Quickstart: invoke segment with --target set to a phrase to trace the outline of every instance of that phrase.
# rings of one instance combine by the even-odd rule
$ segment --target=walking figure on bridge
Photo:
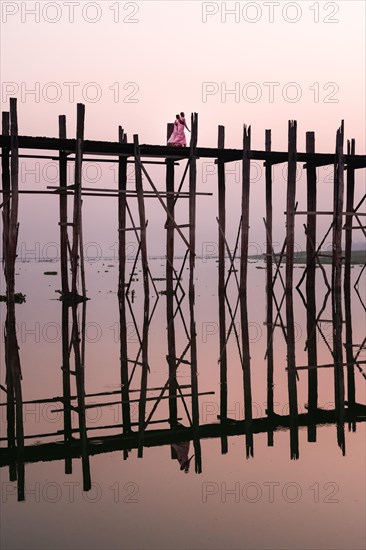
[[[185,128],[190,131],[186,123],[184,112],[181,112],[180,115],[176,114],[176,119],[174,125],[173,131],[168,141],[168,145],[174,146],[175,147],[179,147],[186,146],[186,138],[184,130]]]

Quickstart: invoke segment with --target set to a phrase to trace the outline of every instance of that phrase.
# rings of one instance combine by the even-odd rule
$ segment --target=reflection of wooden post
[[[344,285],[345,310],[346,332],[346,348],[347,370],[347,390],[348,408],[355,404],[355,377],[354,366],[352,363],[354,359],[353,352],[352,320],[351,315],[351,264],[352,242],[352,227],[353,217],[346,214],[345,231],[345,262]],[[353,167],[348,164],[347,169],[347,189],[346,212],[352,212],[354,207],[354,195],[355,171]],[[347,153],[355,155],[355,141],[353,138],[351,144],[348,140],[348,148]]]
[[[62,306],[62,370],[63,392],[63,403],[64,407],[63,411],[64,419],[64,438],[65,444],[69,443],[72,438],[71,400],[70,367],[69,338],[69,307],[67,303],[63,301]],[[67,458],[65,461],[65,473],[68,474],[72,473],[72,460]]]
[[[174,294],[173,277],[174,273],[173,269],[174,261],[174,227],[169,216],[166,221],[167,234],[166,239],[166,305],[167,327],[168,349],[169,381],[169,412],[170,426],[173,427],[177,425],[177,390],[176,367],[176,351],[175,336],[174,313]],[[166,180],[167,202],[167,209],[174,220],[174,206],[175,202],[174,195],[174,159],[166,159]],[[173,129],[173,124],[169,123],[167,126],[167,138],[168,140]]]
[[[342,290],[338,289],[332,292],[333,308],[333,345],[334,367],[335,399],[335,404],[337,424],[337,442],[344,456],[345,452],[344,413],[344,380],[343,361],[342,338],[342,316],[341,291]]]
[[[127,199],[126,195],[127,183],[127,158],[120,155],[118,165],[118,188],[119,192],[118,199],[118,217],[119,259],[119,274],[118,293],[119,305],[120,327],[120,351],[121,373],[121,386],[122,414],[123,432],[128,434],[131,430],[131,419],[129,397],[128,355],[127,346],[126,302],[125,304],[126,269],[126,205]],[[119,143],[123,143],[127,140],[123,130],[119,125]]]
[[[249,339],[249,333],[247,307],[247,277],[248,255],[249,219],[250,174],[250,158],[251,136],[251,129],[244,125],[243,144],[242,188],[241,220],[241,249],[240,272],[240,304],[241,324],[242,346],[243,370],[244,392],[244,409],[246,432],[246,450],[247,456],[253,456],[252,410],[251,381]]]
[[[266,309],[267,350],[267,416],[273,416],[274,412],[274,400],[273,396],[274,380],[273,336],[273,264],[272,251],[273,249],[272,238],[272,165],[268,159],[265,164],[266,192],[266,284],[266,296],[267,300]],[[265,146],[266,152],[271,152],[271,130],[266,130],[265,135]],[[267,437],[268,446],[273,446],[273,430],[270,430]]]
[[[351,303],[351,295],[350,288],[348,287],[344,289],[345,311],[345,316],[346,338],[346,351],[347,373],[347,393],[348,407],[351,408],[355,403],[355,380],[353,346],[352,316]]]
[[[293,270],[294,248],[295,218],[296,173],[297,145],[297,125],[296,121],[289,121],[288,148],[288,170],[287,193],[286,232],[286,307],[287,333],[287,353],[289,404],[290,406],[290,432],[291,458],[298,458],[298,421],[297,398],[296,373],[295,346],[294,318],[293,307]]]
[[[82,361],[82,358],[80,342],[80,334],[78,318],[77,306],[74,302],[72,305],[72,343],[74,351],[75,365],[75,371],[77,395],[79,426],[79,430],[82,454],[83,486],[83,490],[87,491],[91,489],[91,483],[87,436],[85,406],[85,366]],[[82,317],[85,323],[85,315],[86,301],[81,305],[84,309]],[[85,334],[84,326],[80,333]]]
[[[307,162],[307,222],[306,259],[307,269],[306,273],[307,315],[307,343],[308,365],[317,366],[316,320],[316,299],[315,290],[316,268],[316,260],[315,256],[316,248],[316,216],[315,214],[317,206],[317,187],[316,168],[314,164]],[[316,431],[315,416],[317,408],[318,390],[318,379],[317,368],[308,369],[308,408],[309,414],[314,421],[309,424],[308,429],[308,441],[316,441]],[[315,137],[313,132],[306,132],[306,152],[310,154],[315,153]]]
[[[219,158],[217,162],[218,164],[218,217],[219,221],[218,244],[219,265],[218,266],[218,286],[219,308],[219,325],[220,347],[220,417],[221,423],[225,423],[227,419],[227,360],[226,337],[225,292],[225,244],[226,222],[226,199],[225,176],[225,164],[223,160]],[[222,126],[218,126],[218,149],[224,149],[225,133],[225,128]],[[221,441],[222,449],[222,453],[227,453],[227,437],[222,436]]]
[[[144,298],[144,310],[142,340],[142,354],[141,377],[140,399],[139,406],[139,435],[140,439],[138,452],[138,456],[142,458],[142,439],[145,426],[146,399],[147,391],[148,361],[148,336],[149,314],[149,277],[147,248],[145,208],[143,190],[141,163],[138,136],[134,135],[135,176],[140,226],[140,238],[143,278]]]

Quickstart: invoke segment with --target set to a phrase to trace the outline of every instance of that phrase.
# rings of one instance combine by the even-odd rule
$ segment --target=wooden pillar
[[[138,456],[142,458],[143,452],[143,447],[142,443],[145,426],[146,401],[147,389],[148,363],[148,336],[149,314],[149,276],[146,233],[146,223],[144,197],[143,192],[142,175],[138,135],[134,135],[135,176],[136,180],[136,188],[138,205],[140,228],[140,241],[143,277],[144,299],[144,309],[142,339],[142,354],[141,379],[139,409],[139,443]]]
[[[272,164],[268,159],[265,163],[265,176],[266,186],[265,190],[266,200],[266,301],[266,321],[267,345],[267,415],[272,417],[274,413],[274,366],[273,343],[273,259],[272,255],[273,251],[273,240],[272,236],[273,228],[272,195]],[[266,152],[271,152],[271,129],[265,130],[265,148]],[[273,446],[274,441],[273,430],[268,431],[267,440],[268,446]]]
[[[126,298],[125,294],[126,288],[126,209],[127,199],[126,195],[127,185],[127,158],[120,155],[118,165],[118,188],[119,192],[118,199],[118,228],[119,250],[119,274],[118,289],[120,329],[120,356],[121,378],[121,390],[122,412],[123,433],[131,433],[131,416],[129,398],[128,348],[127,341],[126,306]],[[119,126],[119,143],[126,143],[126,136],[121,126]]]
[[[338,129],[336,139],[336,157],[334,171],[334,205],[333,210],[334,214],[333,223],[333,246],[332,269],[332,288],[336,290],[340,291],[341,287],[342,267],[342,247],[341,249],[342,233],[343,205],[344,183],[344,156],[343,152],[344,134],[344,122],[342,119],[341,127]]]
[[[353,351],[352,318],[351,309],[351,264],[352,242],[352,234],[353,216],[347,215],[345,225],[345,263],[344,286],[345,311],[346,333],[346,350],[347,372],[347,388],[348,408],[355,404],[355,375],[353,361],[354,360]],[[355,173],[354,167],[348,164],[347,169],[347,189],[346,212],[352,212],[354,207],[354,195]],[[353,138],[351,144],[348,140],[348,147],[347,154],[355,155],[355,141]]]
[[[219,321],[220,355],[220,419],[223,424],[227,421],[227,359],[226,336],[226,320],[225,297],[225,245],[226,223],[226,193],[225,170],[225,163],[222,159],[218,158],[217,162],[218,168],[218,218],[219,222],[218,241],[218,253],[219,257],[218,274]],[[225,145],[225,130],[224,126],[218,126],[218,148],[223,150]],[[227,452],[227,436],[221,438],[222,452],[223,454]]]
[[[198,117],[197,113],[193,113],[191,117],[191,132],[189,178],[189,243],[190,247],[189,262],[189,299],[190,321],[191,357],[191,376],[192,398],[192,419],[194,435],[193,440],[195,452],[195,470],[197,474],[202,471],[200,442],[198,437],[199,415],[198,390],[197,354],[196,329],[194,309],[195,301],[195,283],[194,285],[196,234],[196,179],[197,175],[196,158],[196,152],[198,133]]]
[[[82,200],[81,196],[82,178],[82,169],[83,147],[84,134],[85,106],[82,104],[77,104],[77,123],[76,140],[75,163],[74,203],[73,218],[73,238],[71,259],[72,279],[72,295],[77,296],[77,280],[79,259],[80,257],[80,267],[82,283],[82,293],[85,298],[85,287],[82,244]]]
[[[2,176],[3,206],[2,210],[3,228],[2,240],[3,244],[3,258],[5,263],[4,267],[5,277],[7,280],[7,268],[9,240],[10,220],[10,206],[11,202],[10,185],[10,149],[7,147],[2,147],[2,154],[1,162],[2,168]],[[2,136],[10,136],[10,121],[9,112],[2,112]]]
[[[243,373],[244,393],[244,413],[246,437],[246,452],[247,456],[253,456],[252,410],[251,380],[250,363],[249,332],[247,306],[247,280],[248,258],[249,217],[250,177],[251,128],[244,125],[243,140],[242,190],[241,216],[241,249],[240,272],[240,311],[241,325],[242,347]]]
[[[345,262],[344,285],[344,290],[350,288],[351,270],[352,234],[352,228],[354,217],[350,215],[346,215],[345,228]],[[352,164],[347,164],[347,187],[346,210],[349,213],[353,211],[354,205],[354,196],[355,174],[355,170]],[[348,155],[355,155],[355,141],[353,138],[351,144],[348,140],[348,149],[347,151]]]
[[[18,206],[19,202],[18,185],[19,160],[18,143],[17,101],[16,99],[10,98],[10,144],[11,160],[10,165],[11,187],[11,206],[9,216],[9,234],[7,252],[8,259],[6,263],[7,289],[7,296],[8,302],[14,302],[15,284],[15,267],[16,253],[18,234]]]
[[[317,183],[316,168],[314,164],[307,162],[307,205],[306,252],[306,261],[307,267],[306,276],[307,330],[307,345],[308,365],[317,366],[317,358],[316,295],[315,291],[316,287],[316,219],[317,199]],[[315,418],[318,401],[318,373],[317,368],[308,369],[308,411],[313,421],[308,426],[308,441],[312,442],[316,441],[316,427]],[[306,151],[309,155],[315,153],[315,137],[314,132],[306,132]]]
[[[247,277],[248,255],[249,220],[249,207],[250,185],[250,160],[251,128],[244,125],[243,150],[242,184],[242,203],[241,207],[242,219],[241,258],[240,283],[240,292],[246,294],[247,288]]]
[[[197,369],[196,329],[194,314],[195,294],[194,273],[195,265],[196,225],[196,178],[197,174],[196,161],[197,131],[197,113],[193,113],[191,119],[191,128],[192,134],[191,138],[190,155],[189,186],[189,242],[190,246],[189,263],[189,285],[190,319],[191,355],[191,368],[192,400],[192,417],[193,423],[198,425],[199,421],[199,414],[198,399],[196,399],[198,392]]]
[[[2,165],[4,169],[2,180],[2,189],[6,191],[3,218],[4,223],[3,232],[4,253],[7,305],[7,313],[5,323],[5,346],[6,376],[8,396],[7,405],[7,411],[10,422],[8,429],[11,445],[14,445],[14,415],[15,417],[15,432],[17,456],[18,500],[21,501],[25,499],[24,488],[24,440],[23,409],[21,379],[22,378],[16,330],[15,309],[15,266],[18,237],[18,208],[19,196],[18,192],[19,162],[18,138],[17,103],[16,98],[10,98],[10,171],[9,167],[9,150],[3,151]],[[3,125],[2,133],[9,136],[9,115],[4,115],[2,121]],[[10,473],[12,479],[16,477],[14,469]],[[13,401],[15,401],[15,412]]]
[[[191,134],[190,154],[189,177],[189,243],[190,247],[189,264],[190,269],[189,286],[189,293],[192,294],[194,304],[194,272],[195,264],[196,226],[196,179],[197,175],[196,158],[197,134],[197,113],[193,113],[191,119],[191,128],[192,136]]]
[[[10,185],[10,149],[7,147],[3,147],[1,160],[2,170],[3,210],[2,208],[3,231],[2,235],[4,272],[6,282],[8,278],[7,274],[9,257],[8,259],[10,221],[10,206],[11,202]],[[5,344],[6,385],[7,393],[7,442],[9,450],[15,448],[15,414],[14,391],[13,376],[11,367],[10,348]],[[2,112],[2,136],[10,136],[10,123],[9,112]],[[16,470],[10,466],[10,481],[16,481]]]
[[[18,190],[19,164],[18,131],[17,108],[17,100],[11,97],[10,102],[10,142],[11,162],[10,166],[11,184],[11,202],[8,246],[7,252],[8,256],[7,269],[7,308],[8,306],[6,331],[9,335],[8,342],[8,353],[10,359],[15,400],[16,416],[17,468],[18,466],[18,501],[25,500],[24,489],[24,440],[23,409],[21,379],[22,378],[18,344],[16,332],[15,311],[15,266],[18,237],[18,201],[19,197]]]
[[[174,226],[168,215],[166,222],[167,235],[166,236],[166,308],[167,328],[168,350],[169,382],[169,418],[171,427],[177,426],[177,389],[176,366],[176,346],[174,316],[174,284],[173,280],[174,274]],[[170,215],[173,220],[175,213],[174,184],[175,171],[173,159],[166,159],[166,172],[167,210]],[[173,123],[167,123],[167,141],[173,130]]]
[[[288,168],[287,191],[286,232],[286,313],[287,335],[287,364],[289,401],[290,411],[290,434],[291,458],[298,458],[299,454],[298,449],[298,421],[297,398],[296,373],[295,346],[294,316],[293,307],[293,270],[294,248],[295,218],[296,174],[297,160],[297,125],[296,121],[289,121],[288,130]]]
[[[67,295],[69,291],[68,276],[68,233],[67,226],[68,220],[67,209],[68,205],[67,186],[67,153],[61,149],[59,152],[59,172],[60,192],[59,203],[60,225],[60,251],[61,273],[62,295]],[[59,139],[66,139],[66,119],[65,115],[59,115]]]

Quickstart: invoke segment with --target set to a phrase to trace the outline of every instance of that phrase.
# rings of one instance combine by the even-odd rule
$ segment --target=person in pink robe
[[[185,128],[189,131],[190,131],[186,123],[184,112],[181,112],[178,121],[179,121],[177,135],[177,146],[186,146],[186,138],[184,130]]]
[[[173,132],[168,141],[168,145],[173,145],[171,146],[179,147],[186,146],[186,138],[184,130],[185,128],[190,131],[186,123],[185,119],[184,112],[181,112],[180,115],[176,115],[176,120],[174,123],[174,127]]]

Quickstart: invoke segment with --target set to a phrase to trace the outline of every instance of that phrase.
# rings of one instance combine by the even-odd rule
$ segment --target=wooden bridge
[[[198,114],[191,116],[192,135],[189,147],[176,148],[158,145],[140,145],[137,134],[129,144],[123,128],[119,125],[117,142],[84,140],[85,107],[78,103],[76,139],[66,138],[66,116],[59,116],[59,137],[19,136],[16,99],[10,99],[10,112],[2,113],[2,134],[0,138],[2,173],[3,252],[7,303],[5,338],[6,384],[0,388],[6,396],[7,422],[7,449],[0,449],[0,465],[10,465],[10,479],[18,479],[19,500],[24,499],[24,461],[66,458],[66,474],[71,472],[71,457],[82,456],[84,491],[91,488],[89,455],[98,452],[86,421],[87,397],[85,390],[85,325],[86,287],[83,250],[82,198],[86,196],[114,196],[118,202],[119,267],[118,290],[120,326],[121,389],[118,394],[123,420],[121,425],[100,427],[120,430],[119,436],[106,436],[101,439],[100,451],[137,448],[141,458],[144,446],[193,439],[195,450],[195,470],[201,472],[200,437],[221,437],[223,452],[227,452],[227,435],[245,434],[247,458],[253,455],[255,433],[268,432],[268,445],[273,445],[273,432],[282,427],[290,428],[290,458],[299,457],[298,432],[300,426],[308,426],[308,441],[315,441],[317,424],[332,422],[337,425],[337,438],[340,448],[345,452],[344,424],[364,420],[364,408],[355,401],[355,369],[361,369],[360,353],[365,347],[365,340],[355,346],[353,341],[350,291],[352,235],[357,228],[366,236],[361,209],[366,195],[355,205],[355,171],[366,168],[366,155],[355,155],[355,141],[350,139],[344,152],[344,122],[336,132],[335,153],[315,153],[315,133],[306,132],[306,152],[297,151],[297,123],[293,120],[288,123],[288,151],[272,151],[271,130],[266,130],[264,151],[251,150],[251,128],[244,125],[242,149],[225,149],[225,127],[218,126],[218,148],[198,147]],[[15,313],[15,266],[18,238],[18,211],[20,194],[54,194],[59,202],[62,302],[62,365],[63,395],[61,399],[64,424],[62,433],[40,434],[44,437],[63,436],[63,444],[49,443],[35,447],[25,446],[21,372]],[[220,325],[220,419],[215,425],[200,425],[195,312],[195,293],[197,162],[199,158],[214,158],[217,165],[218,229],[218,305]],[[247,306],[247,282],[251,163],[254,159],[265,163],[266,292],[268,297],[265,324],[267,328],[267,418],[253,419],[249,330]],[[155,306],[150,303],[150,288],[155,288],[148,257],[145,205],[146,197],[157,199],[163,208],[166,233],[166,257],[167,381],[159,390],[151,412],[147,415],[149,359],[149,328]],[[315,299],[316,265],[320,265],[321,248],[330,231],[332,235],[332,273],[330,282],[325,278],[332,302],[333,346],[329,346],[334,374],[335,411],[321,411],[318,407],[318,369],[329,365],[318,365],[316,333],[321,332],[320,319],[325,306],[318,312]],[[294,250],[296,205],[296,163],[305,163],[307,188],[306,233],[306,268],[297,286],[306,307],[308,366],[296,366],[293,291]],[[278,163],[287,163],[286,236],[280,253],[274,252],[272,236],[272,166]],[[232,423],[228,417],[227,394],[227,341],[233,334],[238,346],[243,375],[244,419]],[[242,161],[241,213],[234,253],[230,249],[227,238],[225,162]],[[30,190],[19,186],[19,158],[53,159],[59,163],[59,185],[44,189]],[[286,341],[289,415],[281,418],[274,411],[274,368],[273,335],[278,326]],[[334,166],[330,228],[317,247],[317,184],[316,167],[326,165]],[[118,186],[113,189],[85,189],[82,180],[82,164],[91,160],[118,163]],[[142,264],[144,298],[142,331],[138,330],[129,296],[132,276],[138,260]],[[298,414],[297,377],[301,367],[308,371],[308,413]],[[135,235],[138,250],[130,278],[126,275],[126,231]],[[129,356],[126,314],[133,316],[140,346],[135,358]],[[137,371],[141,376],[138,397],[138,423],[132,423],[130,385]],[[164,190],[158,189],[145,166],[158,163],[166,166],[166,185]],[[185,296],[180,277],[187,262],[189,269],[188,297],[190,322],[185,323],[181,302]],[[189,200],[188,223],[178,224],[175,218],[176,202],[183,197]],[[190,366],[189,394],[177,381],[177,371],[181,364]],[[183,350],[178,350],[174,322],[183,320],[187,342]],[[162,399],[169,399],[169,419],[151,420]],[[176,267],[174,251],[177,237],[184,243],[186,252],[181,267]],[[225,292],[230,279],[237,290],[237,302],[232,308]],[[130,161],[135,167],[134,189],[127,188],[127,165]],[[175,181],[175,164],[180,161],[187,163],[178,186]],[[191,426],[186,429],[178,428],[180,404]],[[67,162],[75,163],[75,178],[72,186],[67,182]],[[345,302],[346,340],[344,345],[342,330],[342,282]],[[154,422],[169,423],[169,430],[146,430]],[[138,220],[134,220],[129,204],[132,197],[138,202]],[[78,414],[78,428],[73,427],[71,411]],[[344,367],[347,371],[347,407],[345,400]],[[285,278],[281,276],[280,265],[286,257]],[[241,326],[240,337],[234,326],[237,315]],[[73,196],[72,212],[68,211],[68,194]],[[234,267],[235,260],[240,261],[239,276]],[[81,307],[83,322],[80,327],[78,311]],[[345,234],[345,251],[341,246],[343,230]],[[70,391],[75,377],[75,397]],[[305,280],[306,296],[300,290]],[[143,188],[143,175],[149,188]],[[280,287],[281,299],[274,291]],[[364,268],[355,283],[356,289]],[[342,358],[345,345],[346,361]]]

